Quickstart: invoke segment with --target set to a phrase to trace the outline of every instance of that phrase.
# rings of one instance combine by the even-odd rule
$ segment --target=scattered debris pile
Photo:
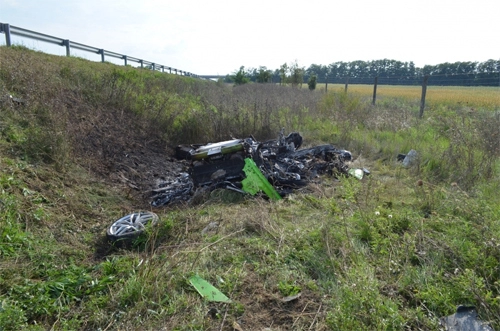
[[[327,144],[310,148],[300,149],[304,138],[298,133],[294,132],[285,137],[282,129],[277,140],[261,142],[252,137],[202,145],[179,145],[176,149],[176,159],[189,162],[188,172],[180,172],[166,180],[159,181],[156,187],[152,189],[152,207],[161,207],[175,202],[191,200],[198,191],[207,192],[220,188],[231,190],[244,194],[254,195],[262,192],[270,200],[278,200],[297,189],[303,187],[321,175],[326,174],[334,177],[349,176],[361,179],[370,173],[367,169],[349,169],[347,162],[352,160],[351,152]],[[139,212],[124,217],[114,222],[107,230],[107,237],[112,242],[133,239],[143,232],[147,223],[151,220],[156,220],[157,216],[150,212]]]
[[[303,141],[302,137],[297,131],[285,136],[282,129],[279,135],[278,139],[261,142],[252,137],[202,145],[179,145],[176,149],[176,158],[180,160],[188,160],[191,165],[188,172],[181,173],[173,180],[159,183],[158,188],[153,189],[151,205],[155,207],[164,206],[175,201],[189,201],[197,189],[213,190],[219,188],[224,188],[247,194],[255,194],[262,191],[271,199],[277,200],[297,189],[304,186],[319,175],[326,174],[336,177],[342,175],[349,175],[349,169],[346,162],[352,160],[351,152],[328,145],[322,145],[305,149],[299,149]],[[366,169],[362,169],[365,174],[369,173]]]

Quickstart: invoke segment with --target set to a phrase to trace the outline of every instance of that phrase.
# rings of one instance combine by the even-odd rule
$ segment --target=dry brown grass
[[[459,108],[465,108],[470,110],[481,109],[498,110],[500,106],[500,92],[498,87],[472,87],[450,86],[431,86],[427,87],[426,102],[433,105],[446,104]],[[422,86],[384,85],[377,85],[377,100],[396,98],[403,99],[418,104],[421,98]],[[353,93],[360,97],[371,100],[373,93],[373,85],[356,84],[348,86],[348,93]],[[344,85],[340,84],[328,84],[328,91],[344,91]],[[324,91],[326,87],[318,85],[317,89]]]

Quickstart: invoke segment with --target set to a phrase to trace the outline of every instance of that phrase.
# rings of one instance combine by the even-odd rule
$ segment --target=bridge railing
[[[71,50],[76,49],[100,55],[101,57],[101,62],[106,62],[106,57],[110,57],[123,60],[125,66],[130,62],[139,63],[141,68],[147,67],[146,68],[163,72],[171,73],[198,78],[202,78],[201,76],[188,72],[157,63],[126,55],[87,45],[61,38],[48,35],[18,27],[5,23],[0,22],[0,33],[4,33],[6,46],[10,47],[12,44],[12,35],[28,38],[56,45],[61,46],[66,48],[66,56],[71,56]]]

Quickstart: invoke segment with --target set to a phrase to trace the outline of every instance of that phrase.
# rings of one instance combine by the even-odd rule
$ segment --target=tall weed
[[[481,181],[490,179],[495,175],[495,171],[498,163],[498,142],[494,142],[498,137],[498,127],[496,126],[500,124],[498,117],[490,113],[480,113],[460,112],[455,115],[445,114],[435,118],[438,137],[445,139],[448,143],[447,147],[436,155],[441,155],[442,165],[441,169],[434,168],[434,171],[438,173],[439,177],[457,183],[466,190],[470,190]]]

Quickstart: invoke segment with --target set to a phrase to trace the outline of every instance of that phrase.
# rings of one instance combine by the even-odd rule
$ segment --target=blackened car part
[[[220,178],[214,177],[217,172],[224,171],[224,178],[226,181],[231,180],[239,180],[243,179],[242,171],[245,164],[243,157],[236,154],[231,157],[217,162],[202,162],[191,167],[189,171],[194,183],[198,187],[212,184],[215,181],[220,181]]]
[[[159,185],[159,188],[152,190],[152,199],[151,205],[154,207],[158,207],[163,206],[170,203],[178,201],[188,201],[191,197],[193,192],[194,186],[193,181],[188,173],[180,173],[177,178],[170,182],[164,182]]]
[[[352,157],[350,152],[344,150],[340,150],[331,145],[323,145],[301,150],[287,152],[275,155],[273,158],[268,158],[265,153],[261,153],[262,157],[260,164],[261,170],[275,186],[296,187],[302,187],[309,181],[321,174],[328,174],[333,176],[342,175],[347,175],[349,170],[345,162],[351,160]]]
[[[192,160],[192,164],[187,177],[182,177],[172,183],[167,183],[162,187],[153,191],[154,195],[152,205],[156,207],[165,205],[171,202],[182,200],[186,201],[190,199],[194,190],[198,188],[211,189],[223,187],[236,190],[230,183],[240,184],[246,177],[244,169],[246,157],[252,159],[260,171],[282,197],[296,189],[302,187],[321,174],[328,174],[333,176],[348,175],[348,167],[345,162],[352,159],[351,153],[345,150],[337,148],[331,145],[322,145],[297,151],[303,141],[301,134],[294,132],[285,137],[283,128],[276,139],[263,142],[258,142],[253,136],[243,139],[234,139],[217,143],[213,143],[202,145],[179,145],[176,149],[176,158]]]

